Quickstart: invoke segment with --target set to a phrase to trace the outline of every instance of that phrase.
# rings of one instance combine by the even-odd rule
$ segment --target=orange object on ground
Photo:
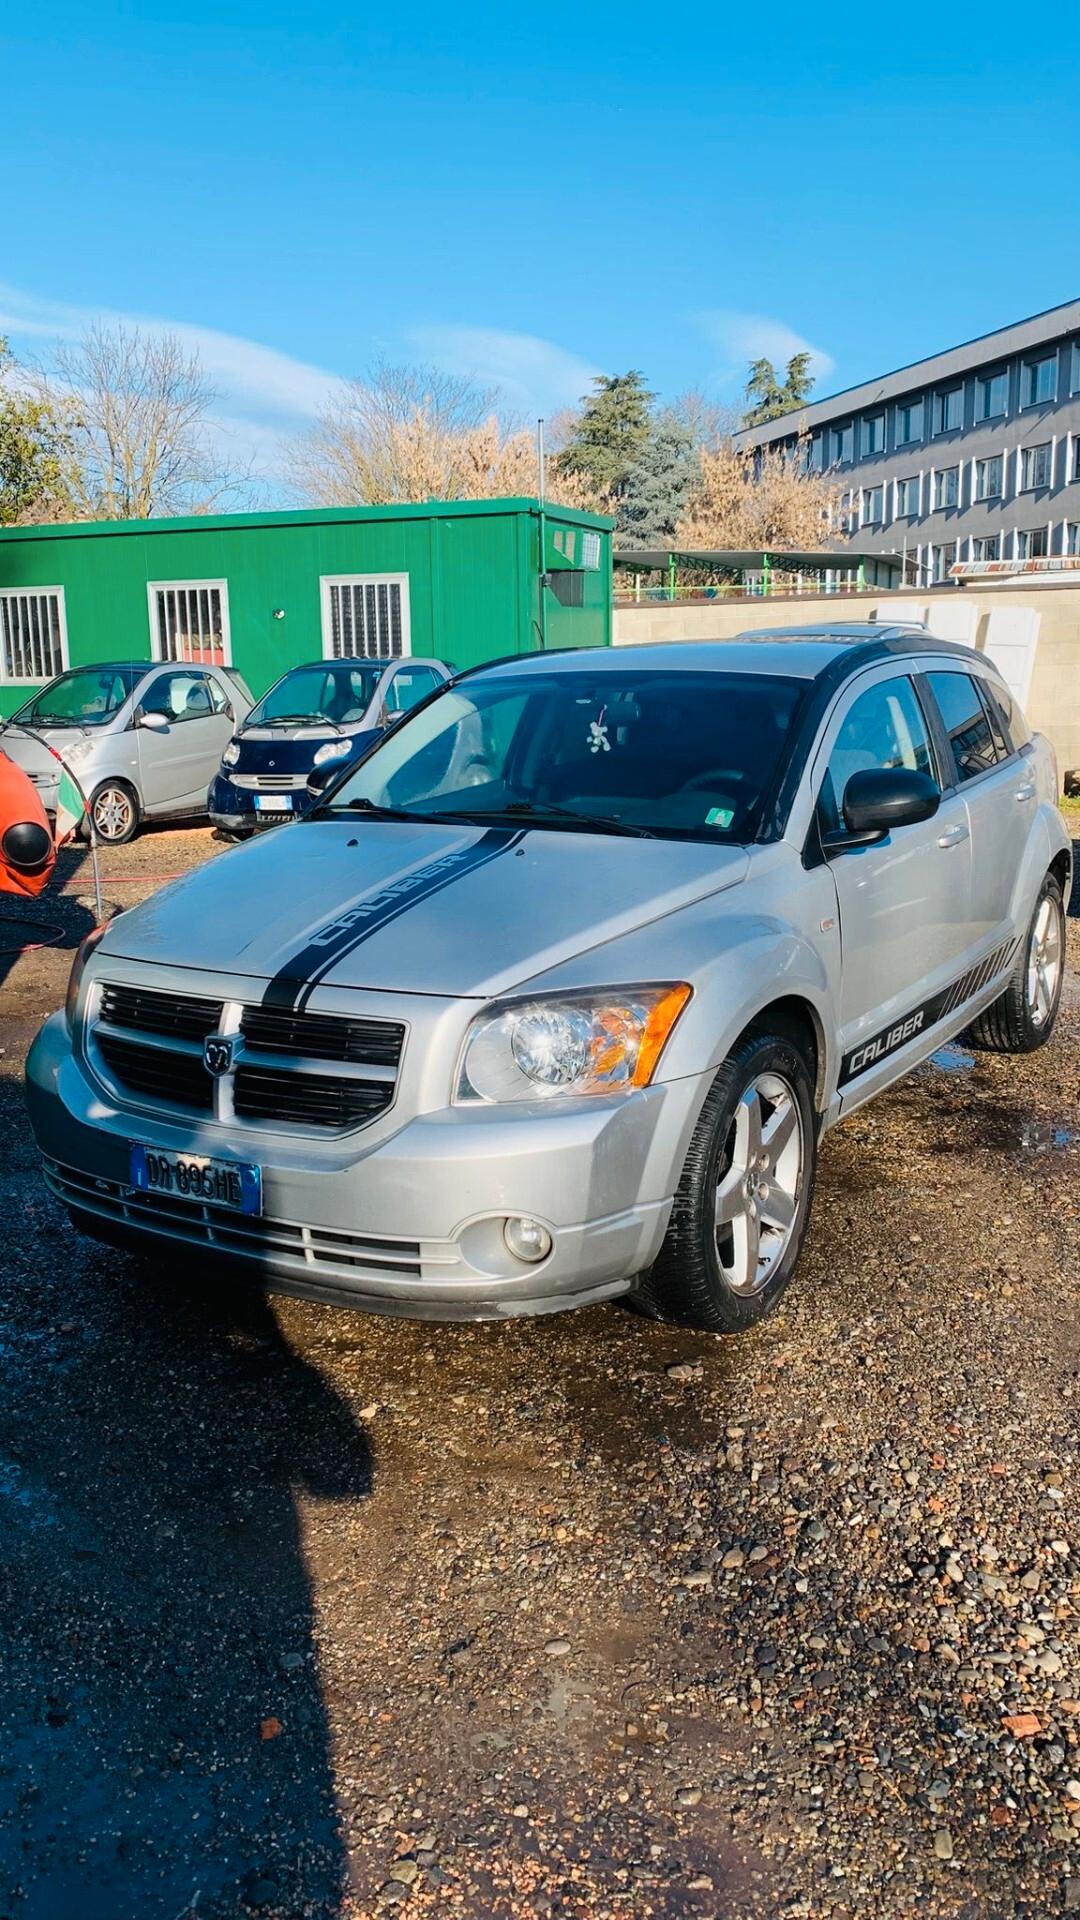
[[[0,751],[0,892],[35,898],[44,890],[55,864],[55,849],[48,819],[34,786],[26,774]]]

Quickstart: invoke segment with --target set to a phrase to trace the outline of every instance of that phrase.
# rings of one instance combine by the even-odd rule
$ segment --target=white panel
[[[988,614],[985,645],[985,652],[1002,674],[1011,692],[1023,709],[1028,699],[1037,649],[1041,615],[1036,609],[1027,607],[994,607]]]
[[[927,619],[928,630],[937,638],[975,647],[980,608],[976,604],[968,601],[963,594],[955,594],[946,600],[936,601],[930,604]]]

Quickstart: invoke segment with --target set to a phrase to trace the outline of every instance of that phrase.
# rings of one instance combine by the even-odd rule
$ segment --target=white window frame
[[[147,599],[151,654],[153,661],[168,665],[212,667],[216,665],[232,667],[232,659],[228,583],[226,578],[204,579],[177,578],[147,582]],[[217,590],[220,595],[223,661],[219,662],[212,659],[175,659],[161,651],[161,635],[158,627],[156,597],[160,593]]]
[[[50,679],[69,670],[70,664],[66,618],[65,589],[60,585],[0,588],[0,600],[11,602],[25,602],[42,598],[55,597],[58,607],[58,622],[61,663],[55,673],[41,676],[12,673],[7,672],[2,643],[0,643],[0,686],[32,687],[46,685]]]
[[[338,657],[375,658],[379,655],[335,656],[332,649],[331,589],[346,587],[399,587],[400,593],[402,652],[395,658],[406,659],[411,658],[411,612],[409,586],[410,573],[406,572],[374,572],[339,574],[320,577],[320,609],[322,658],[330,660]]]
[[[971,478],[972,504],[980,504],[985,501],[1003,499],[1005,492],[1007,452],[985,454],[973,458]],[[978,490],[979,468],[987,466],[993,460],[999,461],[999,483],[996,490],[984,492]]]
[[[960,510],[962,498],[962,466],[958,464],[934,469],[931,512],[942,512]],[[956,498],[950,502],[942,498],[939,502],[938,495],[939,485],[951,474],[956,474]]]
[[[1048,352],[1036,353],[1024,357],[1021,362],[1021,394],[1020,398],[1021,410],[1057,404],[1060,381],[1060,356],[1056,348]],[[1035,367],[1052,361],[1054,366],[1054,381],[1052,393],[1040,399],[1027,399],[1025,389],[1027,384],[1026,376]]]
[[[1053,462],[1054,444],[1052,439],[1022,449],[1018,491],[1023,493],[1047,490],[1053,486]],[[1047,475],[1043,481],[1027,478],[1028,459],[1034,460],[1034,456],[1040,453],[1045,449],[1047,453]]]

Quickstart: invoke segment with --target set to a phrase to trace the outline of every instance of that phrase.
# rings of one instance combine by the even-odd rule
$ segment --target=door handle
[[[1014,790],[1014,799],[1019,802],[1024,802],[1034,797],[1036,790],[1035,781],[1026,781]]]
[[[963,824],[955,824],[938,836],[938,846],[944,850],[960,844],[968,838],[968,827]]]

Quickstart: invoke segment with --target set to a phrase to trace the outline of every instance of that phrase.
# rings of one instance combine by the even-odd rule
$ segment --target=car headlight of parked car
[[[557,1096],[608,1095],[631,1092],[650,1084],[665,1044],[692,992],[686,983],[670,983],[545,997],[492,1006],[474,1022],[466,1041],[455,1094],[458,1101],[502,1102],[543,1101]]]
[[[222,755],[222,766],[231,767],[236,765],[240,757],[240,746],[238,741],[233,737],[226,747]]]
[[[69,979],[65,1003],[65,1018],[69,1034],[74,1033],[75,1014],[82,981],[86,967],[107,928],[104,924],[92,930],[82,941],[76,953]]]
[[[325,765],[345,758],[351,749],[347,741],[329,741],[322,746],[315,752],[313,764],[317,766]]]

